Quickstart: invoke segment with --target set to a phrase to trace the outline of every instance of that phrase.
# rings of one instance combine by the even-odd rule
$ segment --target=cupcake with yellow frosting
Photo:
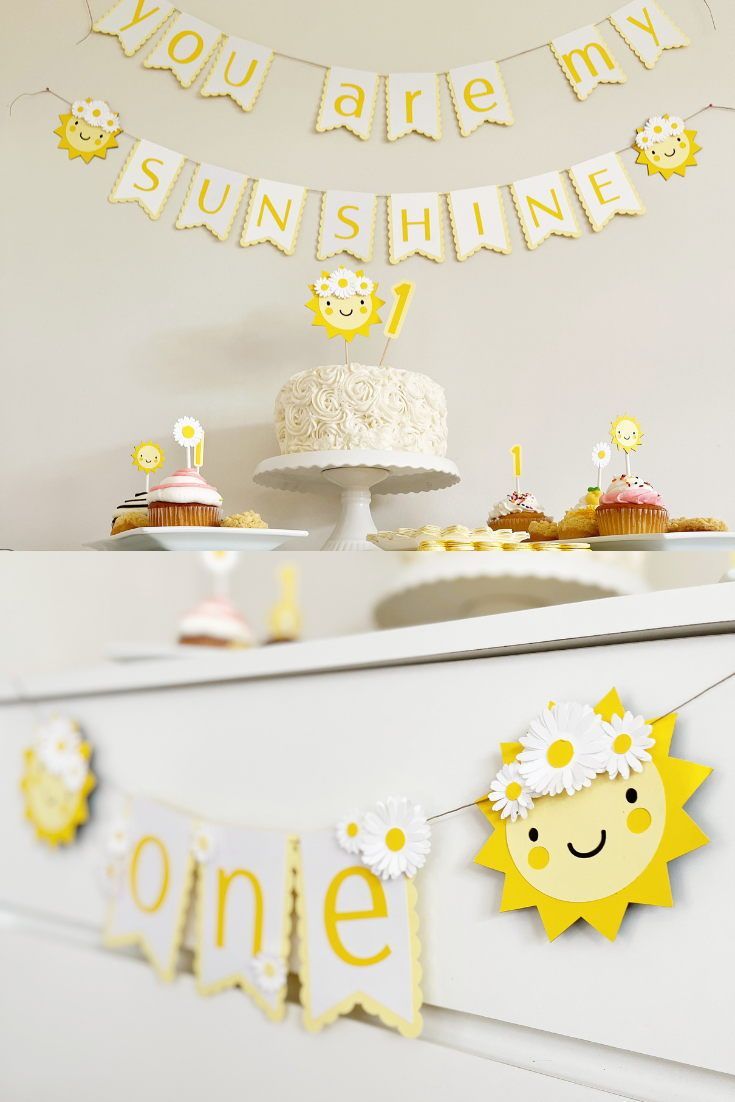
[[[587,492],[581,497],[577,503],[568,510],[559,522],[558,529],[558,538],[562,540],[572,540],[583,539],[600,535],[596,511],[599,504],[602,492],[599,486],[588,487]]]

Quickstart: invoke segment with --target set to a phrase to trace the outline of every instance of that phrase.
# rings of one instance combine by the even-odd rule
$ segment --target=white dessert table
[[[295,453],[269,458],[258,464],[253,476],[255,483],[272,488],[302,492],[333,493],[336,486],[340,496],[340,512],[336,525],[322,549],[334,551],[377,550],[365,537],[377,530],[371,514],[371,494],[393,494],[423,492],[449,487],[460,481],[459,471],[451,460],[432,455],[405,452],[356,449]]]

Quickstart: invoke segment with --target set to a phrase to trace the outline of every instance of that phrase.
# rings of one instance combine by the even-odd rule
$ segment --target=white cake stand
[[[371,513],[371,493],[382,494],[413,493],[445,488],[460,482],[457,466],[450,460],[433,455],[404,452],[355,449],[351,450],[333,450],[288,454],[267,459],[258,464],[253,476],[255,483],[271,488],[303,492],[332,493],[335,486],[340,492],[340,516],[323,549],[337,551],[376,550],[366,539],[367,534],[377,531]]]

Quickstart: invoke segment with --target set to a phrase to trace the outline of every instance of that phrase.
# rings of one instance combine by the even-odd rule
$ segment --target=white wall
[[[142,438],[166,439],[176,415],[194,413],[208,428],[207,476],[222,489],[228,508],[258,507],[272,524],[311,528],[318,547],[332,512],[329,501],[254,488],[249,478],[257,461],[275,451],[271,407],[280,384],[295,370],[334,360],[339,350],[308,324],[305,286],[316,275],[317,196],[309,197],[297,254],[287,259],[269,246],[247,249],[217,242],[204,231],[176,232],[172,226],[189,177],[185,171],[161,220],[154,224],[134,205],[112,207],[105,201],[128,150],[128,139],[103,163],[69,162],[52,135],[61,105],[46,95],[17,102],[11,119],[0,114],[6,153],[0,231],[5,247],[3,358],[6,377],[3,465],[8,476],[0,522],[0,545],[18,548],[72,548],[107,531],[111,509],[140,485],[129,462],[130,446]],[[631,169],[649,213],[644,218],[618,218],[599,235],[586,228],[580,241],[553,239],[536,252],[527,251],[511,215],[513,253],[435,265],[418,257],[393,270],[387,264],[382,210],[371,272],[385,289],[397,275],[417,281],[414,305],[392,363],[425,371],[445,386],[450,410],[450,451],[465,476],[459,487],[441,493],[380,501],[375,514],[380,528],[433,521],[477,523],[508,486],[508,446],[522,440],[529,485],[556,514],[574,501],[589,482],[588,452],[615,414],[628,410],[640,416],[648,436],[637,467],[659,487],[675,513],[724,515],[733,523],[731,426],[733,388],[730,358],[732,221],[718,216],[729,201],[735,160],[731,114],[710,112],[697,120],[701,164],[683,179],[647,179],[642,168]],[[27,0],[3,10],[1,100],[48,85],[66,97],[105,96],[131,131],[194,156],[263,176],[325,186],[382,191],[445,189],[527,176],[623,146],[648,114],[667,110],[685,115],[710,102],[735,103],[732,64],[733,6],[712,0],[720,31],[715,35],[702,0],[665,0],[664,6],[691,36],[692,47],[667,54],[652,73],[645,70],[610,27],[604,31],[629,76],[624,87],[600,87],[586,103],[578,103],[548,50],[525,55],[504,68],[518,123],[459,138],[446,91],[441,92],[445,137],[438,145],[416,136],[388,144],[379,103],[374,137],[365,144],[344,131],[319,136],[313,128],[323,74],[316,68],[277,59],[253,114],[181,89],[170,74],[143,70],[140,57],[125,59],[115,40],[96,35],[75,46],[86,30],[84,8],[77,0]],[[610,13],[614,0],[441,3],[437,0],[377,0],[347,14],[327,0],[246,6],[234,0],[189,0],[192,14],[287,53],[371,69],[429,70],[512,53]],[[353,352],[368,361],[377,357],[383,338],[378,334]],[[105,11],[110,0],[92,0],[95,17]]]

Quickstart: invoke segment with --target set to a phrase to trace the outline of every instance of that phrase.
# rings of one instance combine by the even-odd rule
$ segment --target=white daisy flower
[[[667,120],[669,130],[672,135],[677,135],[683,132],[684,128],[684,120],[677,116],[669,116]]]
[[[203,552],[202,555],[205,566],[214,574],[220,575],[229,573],[237,565],[238,557],[238,553],[230,550],[213,550]]]
[[[367,296],[371,295],[374,289],[374,281],[364,275],[356,277],[355,286],[355,293],[363,296]]]
[[[130,845],[130,840],[127,823],[123,818],[115,820],[111,825],[107,838],[106,848],[108,853],[113,857],[118,858],[122,857],[128,852]]]
[[[652,143],[652,139],[650,133],[645,128],[636,132],[635,144],[639,149],[643,150],[649,147]]]
[[[362,860],[374,873],[384,879],[395,879],[404,874],[411,878],[424,865],[431,846],[431,830],[420,806],[413,804],[409,799],[389,797],[385,802],[379,802],[373,811],[366,812],[363,817]]]
[[[344,267],[340,267],[331,273],[328,281],[330,294],[341,299],[347,298],[356,293],[356,277],[352,271]]]
[[[174,426],[173,433],[174,440],[183,447],[194,447],[202,440],[204,433],[203,427],[197,420],[191,417],[181,417],[176,422]]]
[[[565,790],[570,796],[584,787],[589,787],[593,778],[605,768],[605,753],[607,745],[600,718],[589,706],[575,702],[562,702],[550,706],[531,722],[529,732],[519,739],[524,749],[518,756],[520,774],[534,796],[559,794]]]
[[[49,772],[60,774],[64,771],[71,758],[78,754],[81,743],[81,737],[77,725],[70,718],[61,716],[53,718],[41,728],[38,734],[37,753],[38,758]]]
[[[120,129],[119,119],[119,115],[114,113],[109,113],[102,121],[100,125],[107,133],[112,133]]]
[[[71,106],[71,113],[77,118],[83,117],[86,105],[84,101],[74,101]]]
[[[660,141],[668,136],[668,120],[662,116],[651,116],[646,123],[645,130],[654,141]]]
[[[280,991],[286,983],[287,973],[285,961],[281,956],[262,952],[253,958],[252,963],[253,976],[256,985],[263,993],[274,994]]]
[[[198,823],[195,828],[192,836],[191,847],[191,852],[197,863],[201,864],[205,864],[213,857],[216,849],[216,842],[215,833],[212,827],[205,823]]]
[[[650,761],[652,756],[647,752],[654,744],[654,739],[650,738],[652,728],[641,715],[634,716],[627,710],[623,716],[613,715],[610,723],[602,722],[603,730],[608,739],[607,754],[605,764],[610,780],[619,775],[628,780],[631,769],[636,772],[641,772],[643,768],[642,763]]]
[[[108,105],[105,101],[92,99],[87,101],[85,105],[85,119],[95,126],[100,126],[103,119],[106,119],[111,113]]]
[[[98,885],[103,894],[109,897],[113,897],[118,894],[122,884],[123,876],[123,866],[121,862],[113,858],[109,858],[97,864],[95,869]]]
[[[600,441],[594,445],[592,452],[592,461],[596,467],[604,468],[608,465],[611,459],[611,448],[605,441]]]
[[[313,284],[313,289],[317,296],[322,297],[327,297],[330,293],[330,282],[329,277],[322,277]]]
[[[66,787],[72,792],[78,792],[82,789],[88,773],[88,762],[80,753],[74,753],[69,755],[60,775]]]
[[[491,784],[488,798],[491,803],[493,810],[501,812],[501,820],[510,817],[513,823],[519,815],[524,820],[529,812],[534,807],[529,791],[525,785],[521,776],[517,762],[512,762],[503,766]]]
[[[342,849],[351,854],[356,854],[360,851],[363,834],[362,827],[362,817],[359,812],[354,811],[339,820],[336,826],[336,835],[338,843]]]

